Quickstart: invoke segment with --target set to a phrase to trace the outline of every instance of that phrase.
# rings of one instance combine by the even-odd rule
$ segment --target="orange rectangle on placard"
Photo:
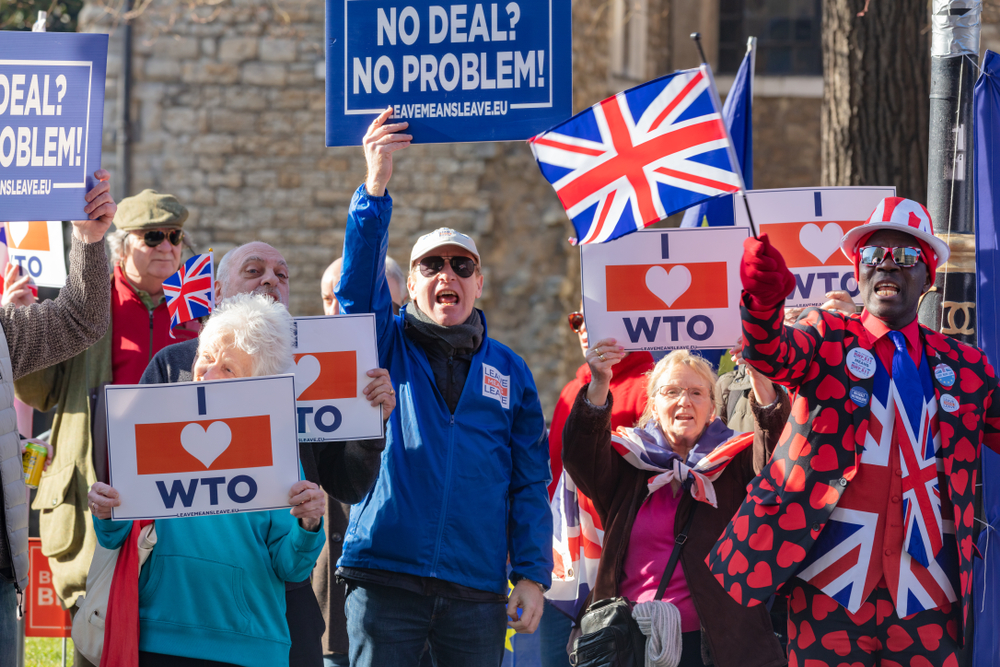
[[[864,223],[864,219],[857,221],[834,221],[794,222],[774,224],[760,224],[760,232],[768,234],[770,244],[781,253],[789,268],[825,266],[852,266],[852,262],[843,255],[839,248],[840,240],[847,231]]]
[[[194,472],[272,466],[272,451],[270,415],[255,416],[209,420],[135,425],[137,471],[138,475]]]
[[[315,379],[303,389],[297,386],[299,393],[298,400],[305,401],[356,398],[358,394],[357,363],[357,351],[339,351],[337,352],[324,352],[295,354],[294,359],[297,366],[296,381],[301,382],[304,375]],[[316,361],[310,361],[307,357],[312,357]]]
[[[47,221],[22,221],[6,223],[7,239],[8,244],[11,249],[38,251],[50,251]]]
[[[729,306],[727,266],[726,262],[704,262],[706,263],[674,264],[606,265],[606,300],[608,312],[672,310],[707,308],[725,308]]]

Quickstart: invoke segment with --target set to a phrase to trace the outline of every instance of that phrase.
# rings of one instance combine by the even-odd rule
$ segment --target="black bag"
[[[570,661],[575,667],[644,667],[645,661],[646,639],[632,616],[633,603],[622,597],[597,601],[591,605],[580,621],[581,636],[576,642]],[[676,536],[674,547],[658,588],[655,599],[661,599],[677,565],[681,551],[693,521],[696,507],[693,506],[683,531]]]

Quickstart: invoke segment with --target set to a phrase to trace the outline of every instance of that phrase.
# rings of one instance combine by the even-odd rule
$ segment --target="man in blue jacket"
[[[412,300],[394,317],[384,267],[392,202],[385,188],[392,173],[392,153],[409,145],[405,123],[386,124],[391,108],[374,120],[364,140],[369,175],[352,199],[345,239],[343,271],[336,295],[346,313],[376,313],[381,368],[388,368],[399,402],[388,423],[387,443],[379,478],[366,499],[353,508],[338,572],[348,583],[346,608],[352,667],[414,666],[428,643],[437,667],[497,667],[502,658],[506,628],[533,633],[541,616],[544,590],[550,585],[552,524],[546,488],[549,477],[548,448],[542,411],[531,372],[520,356],[487,336],[485,316],[473,306],[484,285],[479,252],[472,238],[444,227],[420,238],[412,251],[407,286]],[[508,598],[507,560],[515,586]]]

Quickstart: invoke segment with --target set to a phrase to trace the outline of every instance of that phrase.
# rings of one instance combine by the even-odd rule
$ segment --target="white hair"
[[[292,319],[286,308],[281,304],[263,295],[239,294],[223,300],[215,309],[202,330],[200,337],[199,350],[208,343],[231,337],[231,344],[252,358],[252,376],[274,375],[288,371],[292,366]]]
[[[110,251],[111,263],[112,267],[119,265],[126,255],[125,245],[129,242],[129,232],[121,229],[117,229],[113,232],[106,235],[107,243]]]

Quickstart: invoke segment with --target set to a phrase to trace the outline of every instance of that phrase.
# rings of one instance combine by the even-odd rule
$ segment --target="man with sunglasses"
[[[369,174],[352,198],[345,235],[343,271],[335,293],[344,313],[375,313],[381,366],[388,368],[399,401],[389,420],[382,472],[365,501],[353,507],[338,574],[349,582],[346,605],[352,667],[417,665],[426,643],[437,667],[495,667],[502,660],[506,627],[533,633],[541,615],[544,588],[550,584],[552,522],[546,489],[549,471],[544,419],[531,372],[519,356],[487,335],[485,316],[474,306],[483,291],[481,256],[474,240],[447,227],[422,235],[412,249],[407,287],[412,300],[394,317],[384,266],[393,203],[386,189],[392,170],[392,153],[410,144],[405,123],[388,123],[391,107],[374,121],[363,139]],[[508,597],[508,561],[514,588]]]
[[[949,258],[949,247],[934,235],[926,208],[915,202],[897,197],[883,199],[865,224],[848,232],[841,241],[842,252],[853,261],[865,308],[860,317],[809,308],[793,327],[781,323],[782,304],[795,283],[780,254],[765,237],[746,240],[742,268],[743,358],[758,371],[795,391],[791,418],[767,468],[750,485],[747,499],[708,557],[709,568],[734,599],[749,607],[766,601],[776,590],[788,596],[789,663],[801,665],[937,665],[957,667],[972,595],[974,499],[981,443],[1000,452],[1000,400],[995,372],[981,351],[917,324],[919,299],[933,286],[936,267]]]
[[[120,202],[113,220],[118,230],[107,236],[113,259],[113,273],[109,278],[111,286],[111,323],[105,335],[87,350],[64,362],[21,378],[15,384],[17,397],[42,412],[57,406],[50,439],[55,451],[48,473],[41,479],[34,506],[41,510],[40,527],[44,553],[50,560],[54,588],[61,602],[75,614],[77,601],[85,594],[86,578],[97,541],[86,503],[86,488],[99,479],[106,480],[106,440],[98,397],[104,384],[136,384],[150,360],[162,348],[197,336],[197,325],[174,329],[174,339],[169,336],[169,317],[161,283],[180,266],[185,221],[189,212],[174,196],[147,189]],[[89,664],[81,654],[76,654],[77,665]]]

